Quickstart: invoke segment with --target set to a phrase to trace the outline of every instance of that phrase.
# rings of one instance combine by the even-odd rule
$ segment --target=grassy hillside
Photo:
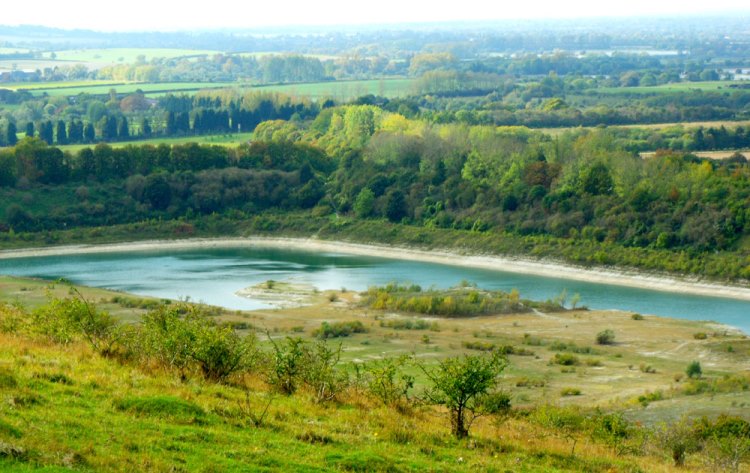
[[[124,355],[99,356],[80,335],[65,344],[53,341],[45,330],[18,328],[51,308],[48,297],[71,297],[71,287],[37,280],[0,278],[0,298],[29,308],[0,307],[0,394],[5,402],[0,410],[0,469],[7,471],[433,471],[655,472],[686,471],[674,468],[661,429],[673,429],[682,414],[713,419],[720,413],[745,416],[748,379],[732,374],[748,363],[748,340],[705,324],[607,312],[571,311],[476,317],[450,320],[387,312],[363,305],[363,296],[343,290],[323,293],[282,283],[261,285],[247,290],[281,302],[296,294],[300,307],[243,313],[211,310],[213,320],[234,326],[243,336],[258,337],[260,352],[267,353],[290,337],[299,337],[312,347],[324,321],[334,328],[358,319],[365,330],[327,341],[329,348],[342,343],[343,352],[338,367],[349,379],[331,400],[318,402],[318,392],[302,382],[294,395],[280,393],[263,364],[237,372],[221,382],[210,381],[191,369],[181,373],[153,360],[144,362]],[[418,401],[431,383],[413,362],[431,369],[440,361],[459,354],[481,354],[502,348],[510,360],[499,385],[509,395],[514,409],[478,418],[467,440],[452,437],[445,409]],[[388,357],[412,353],[414,361],[406,364],[403,373],[416,379],[408,400],[385,406],[365,378],[355,377],[354,364],[365,368]],[[78,288],[81,295],[120,320],[136,324],[158,302],[98,289]],[[712,471],[719,457],[708,442],[702,452],[687,454],[687,471]],[[699,381],[678,380],[688,359],[700,358],[706,371]],[[595,345],[596,336],[605,326],[617,334],[614,345]],[[577,363],[559,364],[560,356],[578,358]]]

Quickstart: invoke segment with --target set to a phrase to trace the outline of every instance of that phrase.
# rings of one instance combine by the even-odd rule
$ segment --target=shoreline
[[[243,238],[201,238],[181,240],[152,240],[103,244],[71,245],[8,250],[0,250],[0,259],[64,255],[107,253],[121,253],[170,249],[174,250],[212,248],[273,248],[306,251],[328,252],[394,259],[417,261],[464,267],[469,267],[604,284],[674,293],[717,297],[750,301],[750,287],[721,285],[721,284],[632,271],[603,268],[587,268],[530,258],[475,254],[466,254],[453,250],[427,250],[415,248],[300,238],[247,237]]]

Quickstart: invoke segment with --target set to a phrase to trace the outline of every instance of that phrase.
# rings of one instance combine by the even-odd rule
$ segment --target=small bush
[[[705,340],[709,337],[708,336],[705,332],[698,332],[693,334],[693,338],[697,340]]]
[[[650,365],[643,363],[642,362],[639,366],[640,371],[644,373],[650,374],[654,374],[658,371],[655,368]]]
[[[463,347],[471,350],[484,351],[491,351],[497,348],[494,343],[478,341],[464,341],[462,343]]]
[[[439,325],[435,322],[431,323],[423,319],[413,318],[403,319],[380,320],[380,326],[386,328],[391,328],[395,330],[428,330],[439,331]]]
[[[318,338],[322,339],[346,337],[356,333],[365,333],[368,331],[361,321],[347,321],[345,322],[333,322],[335,323],[324,322],[321,324],[321,328],[314,331],[313,335]]]
[[[366,385],[369,393],[386,405],[393,406],[403,405],[409,403],[409,391],[414,387],[414,377],[404,372],[404,369],[408,363],[409,358],[405,357],[387,358],[365,365],[364,370],[366,374]]]
[[[580,360],[577,356],[567,353],[557,353],[552,359],[552,363],[564,366],[574,366],[580,364]]]
[[[633,320],[640,321],[644,320],[644,316],[638,313],[634,313],[631,315],[631,319]]]
[[[303,383],[310,388],[316,402],[330,401],[348,385],[348,377],[346,372],[338,369],[341,352],[341,344],[334,348],[330,348],[325,341],[318,341],[312,346],[303,346],[302,368],[300,372],[300,378]]]
[[[662,391],[656,391],[651,393],[647,393],[638,397],[637,400],[643,407],[647,407],[651,402],[660,401],[664,399],[664,395]]]
[[[567,387],[569,388],[563,388],[561,391],[561,396],[567,397],[568,396],[576,396],[581,395],[581,390],[577,388]]]
[[[702,367],[698,361],[693,361],[686,367],[686,375],[690,378],[700,378],[702,375]]]
[[[516,387],[543,388],[546,384],[546,381],[541,379],[532,379],[524,377],[517,380],[515,384]]]
[[[597,334],[596,339],[597,344],[602,345],[610,345],[614,344],[615,338],[615,334],[613,330],[607,329]]]

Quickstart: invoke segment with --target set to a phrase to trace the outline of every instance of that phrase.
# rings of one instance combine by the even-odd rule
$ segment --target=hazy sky
[[[735,11],[750,12],[750,2],[746,0],[719,0],[697,2],[670,0],[630,0],[611,2],[604,0],[533,0],[529,1],[499,0],[436,0],[432,1],[396,0],[377,0],[373,2],[350,0],[257,0],[253,1],[211,0],[164,1],[160,0],[134,0],[99,2],[88,0],[34,0],[28,4],[10,1],[0,14],[0,25],[30,24],[70,28],[83,28],[101,30],[167,30],[228,27],[237,28],[258,26],[424,22],[460,20],[486,20],[512,18],[619,16],[682,14]]]

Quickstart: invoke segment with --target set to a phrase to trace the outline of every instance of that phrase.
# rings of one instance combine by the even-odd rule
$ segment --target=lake
[[[75,283],[124,291],[136,294],[175,299],[185,298],[234,309],[252,310],[267,307],[265,303],[236,296],[235,291],[270,279],[310,284],[322,290],[344,288],[358,290],[392,281],[417,283],[423,287],[448,288],[466,280],[486,289],[519,290],[523,298],[542,300],[553,298],[565,290],[569,296],[580,293],[582,305],[598,309],[615,309],[695,320],[712,320],[737,327],[750,334],[750,302],[723,298],[671,293],[474,268],[467,268],[431,263],[349,255],[329,252],[319,253],[263,248],[213,249],[174,249],[134,252],[108,253],[0,259],[0,274],[56,279],[63,277]]]

